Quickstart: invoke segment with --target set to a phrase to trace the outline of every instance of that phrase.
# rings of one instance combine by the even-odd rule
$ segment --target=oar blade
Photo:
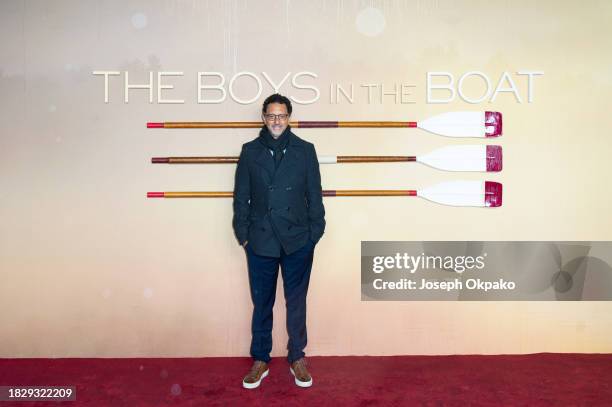
[[[486,111],[487,112],[449,112],[434,116],[417,123],[417,127],[438,135],[450,137],[475,137],[479,138],[492,137],[499,137],[502,133],[502,113]]]
[[[487,181],[450,181],[437,184],[417,191],[417,195],[434,202],[446,205],[455,206],[490,207],[498,207],[502,205],[502,184],[497,182]]]
[[[495,145],[460,145],[458,146],[447,146],[433,151],[427,154],[417,156],[417,161],[434,168],[449,171],[465,171],[488,172],[497,172],[502,170],[502,150],[501,146]]]

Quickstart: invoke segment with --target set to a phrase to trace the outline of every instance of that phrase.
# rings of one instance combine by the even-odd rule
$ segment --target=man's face
[[[266,113],[261,116],[266,126],[271,134],[274,138],[278,138],[288,126],[289,122],[289,117],[286,105],[281,103],[270,103],[267,107]]]

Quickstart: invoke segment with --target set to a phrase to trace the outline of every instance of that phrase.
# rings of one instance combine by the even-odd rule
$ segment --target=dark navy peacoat
[[[290,254],[304,246],[310,240],[316,244],[322,236],[325,228],[324,209],[319,165],[314,145],[300,138],[289,130],[289,137],[284,155],[276,172],[272,153],[258,138],[243,144],[238,164],[236,169],[233,202],[233,229],[240,245],[248,240],[248,244],[255,253],[262,256],[280,257],[282,247],[286,254]]]

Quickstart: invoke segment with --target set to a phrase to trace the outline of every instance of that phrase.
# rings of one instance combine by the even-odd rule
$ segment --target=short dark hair
[[[276,93],[271,95],[266,98],[263,104],[262,111],[263,114],[265,114],[267,110],[267,108],[270,103],[274,103],[285,104],[287,109],[288,114],[291,115],[292,111],[292,107],[291,102],[288,98],[278,93]]]

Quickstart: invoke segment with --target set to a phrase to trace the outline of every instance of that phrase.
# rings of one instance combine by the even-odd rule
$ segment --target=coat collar
[[[265,169],[264,173],[268,184],[272,184],[277,177],[285,172],[294,165],[297,157],[297,151],[298,144],[296,136],[291,132],[287,133],[288,139],[285,154],[280,163],[279,167],[275,172],[274,163],[274,159],[269,149],[260,143],[256,143],[262,147],[255,161]]]

